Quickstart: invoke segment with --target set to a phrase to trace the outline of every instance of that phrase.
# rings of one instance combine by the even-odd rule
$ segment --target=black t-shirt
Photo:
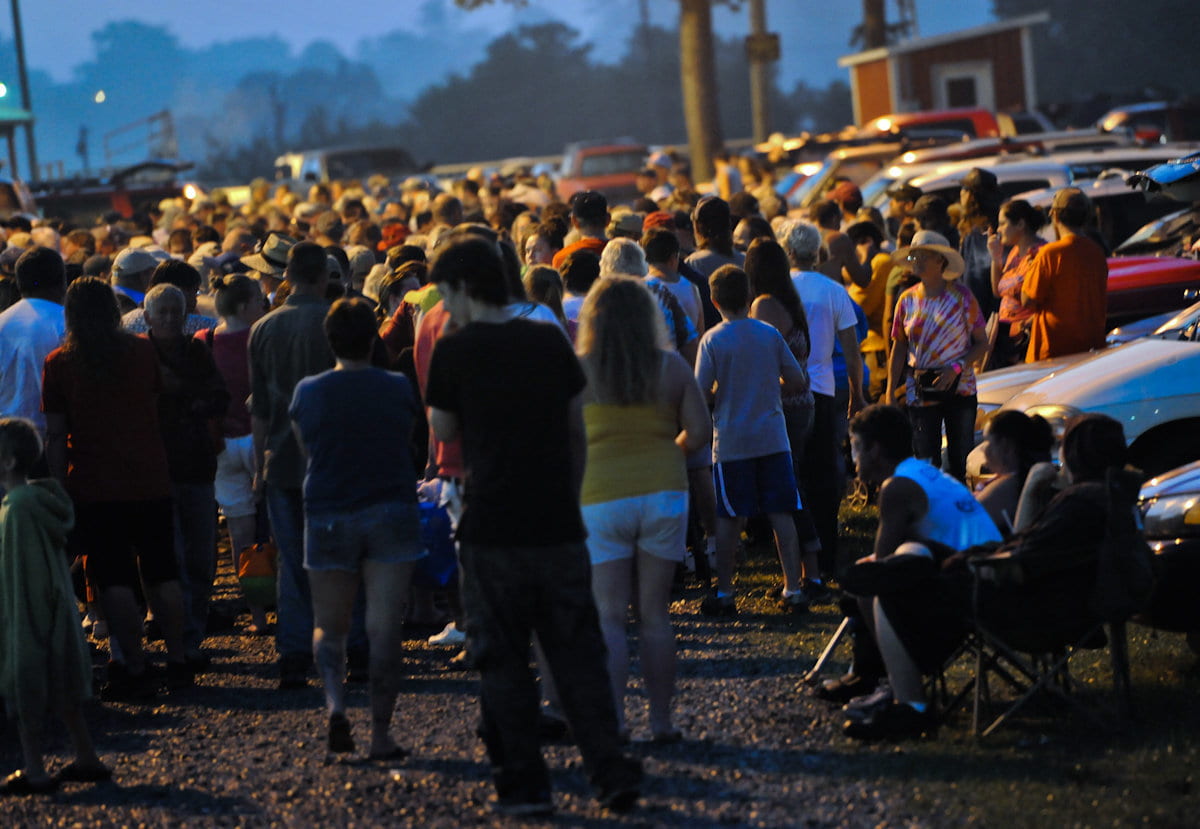
[[[568,403],[586,384],[580,365],[560,329],[542,322],[516,319],[503,323],[472,323],[441,338],[433,351],[425,404],[458,415],[465,467],[464,510],[457,537],[461,542],[498,545],[546,545],[581,541],[585,538],[577,493],[571,478],[568,433]]]

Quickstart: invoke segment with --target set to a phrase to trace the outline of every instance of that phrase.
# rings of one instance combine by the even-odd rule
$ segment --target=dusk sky
[[[606,56],[605,41],[613,44],[613,57],[638,18],[638,0],[532,0],[521,10],[502,2],[471,12],[461,11],[448,0],[293,0],[287,3],[246,0],[205,0],[196,3],[179,0],[115,0],[86,4],[76,0],[25,0],[20,4],[29,64],[61,81],[69,80],[74,66],[95,56],[90,34],[112,21],[131,19],[167,27],[183,46],[195,48],[248,36],[278,34],[298,51],[316,39],[330,40],[351,58],[359,41],[397,28],[419,33],[429,25],[479,33],[489,37],[521,24],[556,19],[567,22],[596,44],[596,54]],[[782,34],[784,52],[779,79],[785,88],[802,79],[819,86],[845,74],[836,67],[836,58],[851,51],[847,44],[850,31],[861,14],[861,3],[846,1],[767,0],[768,27]],[[991,21],[991,0],[917,0],[919,32],[926,36]],[[745,33],[747,14],[745,2],[738,13],[718,6],[715,26],[724,35]],[[677,0],[648,0],[653,22],[672,26],[678,14]],[[0,33],[11,36],[11,18],[6,7],[0,18]],[[894,3],[887,3],[890,17],[895,15]]]

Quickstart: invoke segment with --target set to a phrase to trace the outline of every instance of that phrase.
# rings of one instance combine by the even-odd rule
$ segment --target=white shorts
[[[639,551],[671,561],[682,562],[686,555],[686,543],[688,496],[687,491],[663,491],[649,494],[583,506],[582,513],[588,534],[587,545],[592,565],[631,558]]]
[[[239,437],[225,439],[225,449],[217,456],[217,469],[214,483],[216,500],[226,519],[254,515],[257,510],[253,490],[253,479],[255,468],[252,434]]]

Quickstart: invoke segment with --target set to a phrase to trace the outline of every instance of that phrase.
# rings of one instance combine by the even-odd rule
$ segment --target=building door
[[[981,60],[955,63],[935,64],[931,67],[931,77],[934,94],[934,106],[939,109],[964,107],[995,110],[995,97],[991,61]]]

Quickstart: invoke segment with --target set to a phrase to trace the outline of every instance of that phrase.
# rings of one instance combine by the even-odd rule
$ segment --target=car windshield
[[[1185,236],[1195,236],[1200,229],[1200,209],[1189,207],[1166,216],[1159,220],[1145,225],[1120,245],[1115,252],[1122,254],[1151,253],[1168,250],[1181,243]]]
[[[886,191],[899,180],[885,170],[878,173],[869,180],[862,188],[863,204],[867,206],[879,207],[887,201]]]
[[[580,175],[586,177],[638,172],[643,167],[644,151],[640,150],[608,153],[584,156],[581,161],[580,168]]]
[[[327,154],[326,161],[328,174],[331,179],[367,178],[374,173],[392,177],[412,172],[415,168],[415,163],[406,151],[391,148],[333,151]]]
[[[838,165],[837,160],[827,159],[818,170],[802,183],[789,200],[789,205],[798,206],[808,203],[810,193],[818,193],[823,191],[827,182],[831,179]]]

